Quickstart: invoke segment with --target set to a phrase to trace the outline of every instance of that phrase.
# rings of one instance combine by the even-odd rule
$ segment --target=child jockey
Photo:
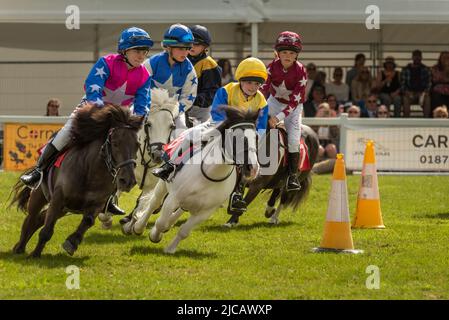
[[[162,47],[166,50],[153,56],[145,62],[145,66],[151,75],[151,88],[157,87],[168,90],[170,97],[178,94],[179,108],[179,116],[175,119],[176,125],[176,129],[186,129],[185,118],[185,112],[190,109],[194,101],[195,101],[198,81],[193,65],[187,58],[189,51],[192,47],[194,40],[192,33],[189,28],[181,24],[174,24],[167,29],[163,36]]]
[[[257,121],[257,129],[265,130],[267,125],[268,115],[268,108],[265,98],[262,93],[258,90],[267,78],[267,71],[263,62],[256,58],[247,58],[240,63],[236,71],[235,78],[238,82],[232,82],[217,90],[212,105],[211,115],[213,124],[224,121],[225,117],[224,111],[220,110],[220,106],[228,105],[240,107],[246,109],[259,110],[259,117]],[[232,211],[244,212],[246,209],[246,204],[243,200],[243,195],[244,185],[239,176],[234,192],[232,193],[229,206]],[[162,167],[153,171],[156,176],[166,181],[175,168],[175,164],[171,159],[165,163]],[[202,131],[202,125],[191,129],[197,128]],[[173,152],[172,155],[176,156],[177,152]]]
[[[268,79],[261,89],[261,90],[268,99],[269,113],[269,124],[270,128],[275,128],[278,123],[283,120],[286,128],[288,141],[288,163],[289,175],[286,186],[288,191],[299,190],[300,186],[297,176],[299,158],[300,152],[301,122],[301,116],[304,100],[305,102],[305,89],[307,81],[307,75],[305,67],[297,60],[298,55],[302,48],[302,42],[300,36],[294,32],[287,31],[279,33],[275,46],[277,57],[268,65]]]
[[[221,72],[215,60],[211,57],[207,55],[207,49],[211,44],[211,35],[206,27],[199,25],[195,25],[190,28],[194,37],[194,42],[188,57],[193,64],[198,78],[197,96],[191,109],[185,114],[187,115],[186,119],[188,126],[194,126],[196,123],[190,123],[189,118],[190,117],[201,123],[206,122],[210,117],[210,107],[216,92],[221,86]]]
[[[26,185],[32,187],[42,179],[43,173],[57,153],[65,148],[71,140],[71,131],[73,120],[78,109],[84,107],[86,102],[95,104],[99,109],[105,104],[111,104],[125,106],[134,105],[134,113],[144,118],[147,114],[150,103],[150,76],[143,64],[153,43],[148,33],[140,28],[133,27],[124,30],[121,34],[118,44],[118,54],[110,54],[100,58],[92,68],[84,84],[85,96],[80,104],[72,113],[68,121],[52,140],[48,142],[38,160],[35,168],[27,174],[21,176],[21,181]],[[114,214],[125,214],[122,210],[109,200],[108,211]]]

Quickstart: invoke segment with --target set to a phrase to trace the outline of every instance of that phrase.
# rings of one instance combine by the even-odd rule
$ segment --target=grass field
[[[14,173],[0,173],[0,299],[280,299],[449,299],[449,177],[413,177],[379,176],[379,182],[385,230],[352,230],[355,248],[365,250],[364,254],[356,255],[311,253],[311,248],[319,245],[323,229],[331,180],[330,176],[314,176],[311,194],[300,212],[284,211],[280,216],[282,223],[276,226],[269,225],[263,215],[266,195],[262,195],[253,203],[237,228],[229,230],[221,226],[228,217],[224,210],[219,210],[180,244],[178,251],[174,256],[163,254],[162,249],[174,235],[180,224],[165,235],[160,244],[150,243],[146,235],[141,237],[129,237],[122,235],[116,217],[113,229],[109,231],[102,230],[98,221],[87,233],[85,239],[73,257],[66,255],[61,246],[65,238],[73,232],[81,217],[74,215],[63,218],[57,223],[53,237],[46,247],[41,260],[32,260],[10,253],[18,238],[24,215],[14,209],[6,209],[6,203],[9,192],[18,175]],[[80,267],[80,290],[66,289],[66,268],[69,264]],[[366,288],[367,268],[372,264],[380,269],[380,288],[370,290]],[[360,176],[348,176],[348,187],[351,218],[353,215]],[[137,194],[135,190],[120,199],[121,206],[128,210],[132,208]],[[36,234],[26,249],[28,253],[35,247]]]

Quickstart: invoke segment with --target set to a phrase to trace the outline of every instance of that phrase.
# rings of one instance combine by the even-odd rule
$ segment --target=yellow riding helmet
[[[238,66],[235,75],[235,79],[238,81],[255,81],[259,82],[263,84],[267,79],[268,75],[267,70],[263,62],[257,58],[251,57],[242,61]]]

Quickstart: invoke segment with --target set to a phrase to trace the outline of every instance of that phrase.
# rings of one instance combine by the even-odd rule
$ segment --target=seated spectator
[[[325,86],[326,82],[327,74],[323,71],[318,71],[316,76],[315,78],[314,85],[318,85]]]
[[[305,94],[306,100],[306,102],[309,97],[311,92],[311,89],[314,83],[315,79],[317,75],[317,71],[316,66],[314,63],[310,63],[308,64],[307,64],[306,68],[308,80],[307,79]]]
[[[353,103],[360,106],[363,106],[365,101],[371,92],[372,85],[372,81],[369,69],[367,67],[363,67],[357,75],[352,81],[351,86],[351,94]]]
[[[60,100],[56,98],[53,98],[48,101],[46,111],[46,116],[59,116],[59,109],[61,105],[61,104]]]
[[[346,84],[342,82],[343,75],[343,71],[341,67],[338,67],[334,69],[333,76],[333,82],[326,83],[325,85],[326,93],[329,94],[334,94],[336,97],[338,102],[340,103],[344,103],[349,100],[349,86]]]
[[[377,118],[389,118],[390,116],[389,112],[389,108],[386,106],[382,104],[377,109]]]
[[[337,102],[337,99],[335,95],[333,94],[328,94],[326,98],[326,102],[329,104],[331,111],[332,116],[334,117],[338,116],[341,112],[340,110],[340,106]]]
[[[324,102],[325,93],[325,89],[324,87],[319,85],[315,85],[312,89],[311,94],[311,99],[307,100],[304,104],[304,109],[303,107],[305,117],[315,117],[316,111],[317,111],[320,104]]]
[[[437,107],[443,105],[449,105],[449,51],[444,51],[440,53],[440,55],[437,64],[431,68],[432,78],[431,101],[431,106],[432,112]]]
[[[449,114],[446,105],[443,105],[438,107],[433,110],[433,118],[445,118],[445,119],[449,118]]]
[[[389,56],[390,57],[386,57],[384,64],[384,70],[380,70],[377,75],[377,78],[375,84],[375,88],[376,92],[379,92],[379,98],[382,104],[384,104],[389,107],[392,103],[394,106],[394,117],[401,117],[401,106],[400,83],[400,76],[399,71],[396,70],[396,66],[395,61],[393,57]]]
[[[217,63],[220,66],[221,70],[221,85],[224,86],[229,83],[235,81],[233,74],[232,69],[231,63],[229,59],[226,59],[222,58],[224,59],[219,59]]]
[[[361,114],[360,107],[356,105],[353,105],[349,107],[347,111],[349,119],[350,118],[360,118]]]
[[[346,73],[346,79],[345,81],[349,88],[351,88],[352,82],[365,65],[366,58],[364,54],[360,53],[355,56],[354,66]],[[352,94],[351,91],[350,94]],[[349,98],[352,99],[352,97]]]
[[[327,158],[334,159],[337,154],[337,148],[339,137],[339,131],[338,126],[312,126],[312,129],[317,132],[320,144],[318,153],[319,155],[319,159]],[[332,117],[331,109],[328,103],[323,103],[319,105],[316,115],[316,117],[321,117],[325,118]]]
[[[401,90],[403,97],[403,117],[410,117],[410,107],[412,103],[420,104],[423,109],[424,117],[428,118],[431,116],[430,107],[430,98],[429,94],[431,83],[431,74],[429,68],[422,63],[422,52],[419,50],[414,50],[412,54],[412,63],[409,63],[406,67],[402,69],[401,76]]]
[[[361,117],[376,118],[377,118],[377,114],[379,102],[376,94],[370,94],[367,98],[365,102],[365,107],[366,113],[361,107]]]

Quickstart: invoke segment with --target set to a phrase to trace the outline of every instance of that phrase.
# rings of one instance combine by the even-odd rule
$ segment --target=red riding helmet
[[[297,33],[289,31],[284,31],[279,34],[274,48],[278,52],[284,50],[289,50],[294,51],[298,53],[302,50],[302,42],[301,38]]]

